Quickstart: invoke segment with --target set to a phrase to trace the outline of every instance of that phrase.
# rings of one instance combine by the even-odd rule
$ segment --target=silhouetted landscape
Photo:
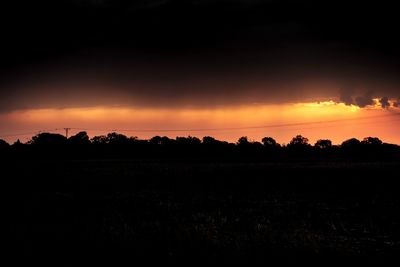
[[[311,146],[306,137],[296,136],[286,145],[277,144],[273,138],[267,137],[260,142],[251,142],[244,136],[235,143],[219,141],[211,137],[178,137],[174,139],[156,136],[148,140],[141,140],[116,133],[90,138],[84,131],[68,138],[58,134],[42,133],[35,136],[27,143],[15,142],[12,146],[1,140],[2,180],[7,190],[15,244],[28,259],[54,260],[59,265],[74,265],[79,257],[90,263],[110,263],[144,260],[148,262],[179,263],[189,262],[208,263],[267,263],[273,260],[295,263],[299,260],[321,260],[340,261],[345,258],[379,263],[397,257],[400,250],[400,200],[398,189],[400,146],[382,143],[378,138],[350,139],[334,146],[329,140],[320,140]]]
[[[42,133],[32,137],[30,141],[22,143],[18,140],[11,145],[0,139],[0,153],[3,158],[33,159],[42,158],[55,160],[60,159],[114,159],[168,159],[177,158],[185,160],[218,161],[230,161],[234,160],[245,161],[303,161],[311,160],[318,161],[379,161],[396,161],[400,155],[400,146],[393,144],[383,143],[378,137],[367,137],[362,140],[352,138],[344,141],[339,145],[333,145],[329,139],[320,139],[314,145],[310,144],[308,139],[300,135],[295,136],[286,146],[278,143],[271,137],[265,137],[260,141],[249,141],[246,136],[240,137],[236,143],[221,141],[207,135],[201,139],[195,137],[177,137],[173,139],[166,136],[155,136],[148,140],[142,140],[135,137],[130,137],[114,132],[106,135],[96,136],[90,139],[86,132],[82,131],[68,138],[60,134]]]
[[[397,1],[337,0],[333,1],[297,0],[4,0],[0,8],[0,175],[4,197],[5,233],[12,236],[4,252],[15,266],[129,266],[143,262],[149,264],[255,264],[289,263],[352,264],[400,261],[400,65],[399,10]]]

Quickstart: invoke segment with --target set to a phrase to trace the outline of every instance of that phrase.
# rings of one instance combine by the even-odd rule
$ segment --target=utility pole
[[[65,131],[65,135],[68,140],[68,136],[69,130],[72,128],[63,128]]]

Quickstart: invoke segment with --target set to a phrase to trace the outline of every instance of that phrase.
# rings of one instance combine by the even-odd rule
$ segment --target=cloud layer
[[[0,49],[0,111],[33,108],[58,108],[82,106],[112,106],[127,105],[141,107],[165,107],[198,106],[205,107],[252,104],[257,103],[280,103],[331,100],[366,107],[372,104],[375,98],[382,99],[381,106],[385,108],[400,95],[398,44],[393,34],[399,27],[395,8],[391,8],[389,3],[363,4],[364,12],[360,12],[358,3],[338,0],[333,3],[324,1],[231,0],[200,0],[184,1],[176,0],[124,1],[98,0],[10,1],[4,5],[5,14],[0,18],[4,49]],[[370,14],[376,14],[385,9],[385,16],[371,20]]]

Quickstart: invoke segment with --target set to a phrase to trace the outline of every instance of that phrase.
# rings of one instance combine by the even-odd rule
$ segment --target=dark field
[[[176,159],[152,161],[115,160],[30,160],[5,162],[3,181],[6,190],[11,221],[11,228],[18,259],[48,261],[57,265],[75,265],[82,262],[95,263],[136,262],[140,261],[169,263],[181,262],[194,263],[213,262],[236,263],[269,263],[272,259],[284,262],[296,262],[300,260],[319,260],[330,262],[351,259],[378,263],[396,258],[400,253],[400,213],[399,162],[298,162],[268,163],[187,161]]]

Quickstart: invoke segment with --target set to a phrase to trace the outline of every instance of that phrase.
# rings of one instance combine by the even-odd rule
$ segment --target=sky
[[[5,15],[0,18],[3,41],[0,49],[0,138],[13,143],[17,138],[26,141],[41,130],[63,133],[63,128],[71,127],[71,134],[85,129],[92,136],[116,130],[130,136],[146,138],[156,135],[179,136],[213,136],[221,140],[236,141],[241,135],[257,141],[266,136],[271,136],[281,143],[287,143],[295,135],[302,134],[314,142],[321,138],[328,138],[337,143],[352,137],[376,136],[387,142],[400,144],[399,108],[400,96],[399,65],[400,61],[399,44],[395,34],[399,26],[394,6],[388,1],[380,1],[244,0],[143,0],[139,1],[117,0],[73,0],[39,1],[10,1],[3,4]]]

